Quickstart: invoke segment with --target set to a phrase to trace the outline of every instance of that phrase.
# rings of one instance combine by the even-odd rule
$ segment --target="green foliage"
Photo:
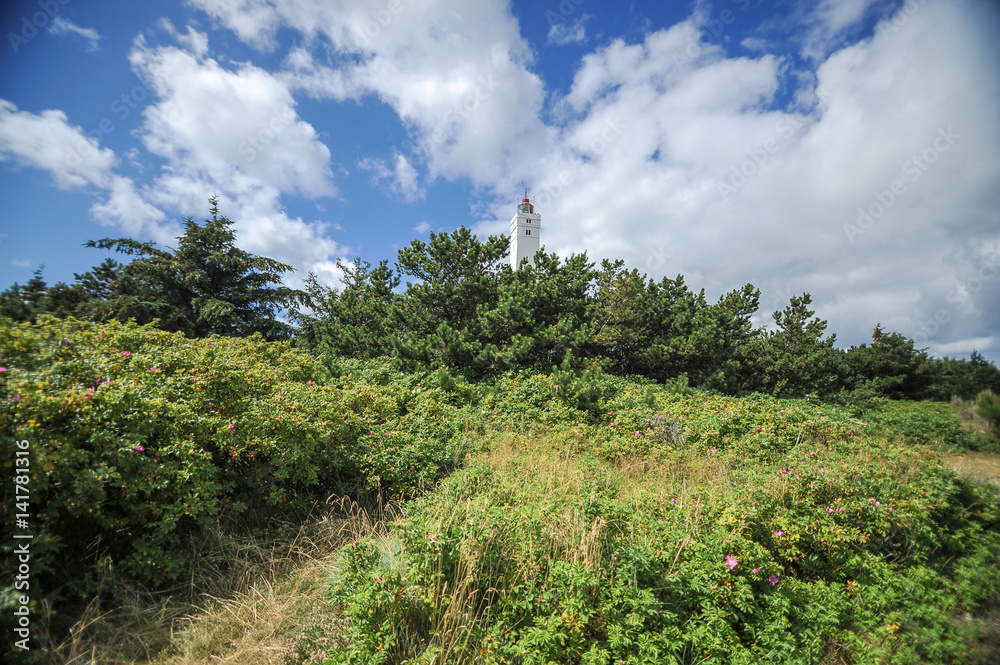
[[[361,358],[374,358],[390,354],[392,350],[388,325],[389,312],[395,298],[394,290],[401,281],[388,266],[387,261],[382,261],[373,271],[371,264],[358,257],[350,265],[338,260],[337,266],[344,274],[342,281],[344,288],[339,292],[321,285],[313,273],[306,280],[306,302],[313,312],[309,314],[298,313],[294,316],[301,327],[296,343],[323,353]]]
[[[796,435],[816,407],[807,403],[710,399],[699,402],[654,392],[653,401],[692,423],[690,440],[662,441],[610,457],[590,447],[605,439],[601,428],[492,442],[480,464],[452,475],[438,490],[415,503],[390,535],[360,541],[342,552],[343,562],[331,591],[335,612],[349,619],[341,652],[331,653],[328,663],[424,663],[443,658],[447,662],[595,663],[632,662],[821,663],[835,659],[863,663],[967,662],[971,631],[964,632],[951,617],[979,607],[1000,592],[999,505],[994,491],[956,479],[934,456],[881,439],[855,436],[840,419],[811,433]],[[773,433],[771,459],[748,464],[741,440],[709,452],[704,436],[744,430],[751,424]],[[641,410],[609,414],[630,428],[650,417]],[[641,387],[620,400],[642,399]],[[639,438],[650,441],[652,426]]]
[[[774,313],[774,320],[779,330],[768,333],[757,340],[749,354],[751,359],[747,367],[744,384],[749,389],[786,397],[800,397],[810,394],[828,395],[841,389],[843,370],[841,354],[833,346],[837,335],[824,338],[827,322],[814,317],[815,312],[808,308],[812,297],[806,292],[801,297],[793,296],[785,309]]]
[[[444,367],[403,373],[394,359],[315,358],[285,342],[268,342],[261,337],[193,339],[133,323],[96,324],[43,317],[35,324],[0,323],[4,436],[30,442],[32,452],[33,564],[42,589],[67,596],[92,592],[99,569],[116,579],[166,588],[187,575],[191,552],[208,527],[221,519],[250,528],[262,520],[299,518],[330,495],[372,491],[405,504],[403,521],[345,548],[331,592],[337,663],[463,662],[577,663],[695,661],[816,663],[837,657],[853,662],[962,662],[977,629],[951,619],[993,601],[1000,590],[1000,506],[994,491],[956,478],[923,443],[944,447],[969,445],[951,405],[874,399],[864,408],[758,394],[740,398],[694,390],[682,378],[665,387],[645,379],[610,375],[568,353],[550,375],[516,369],[476,383]],[[6,495],[2,515],[9,522],[16,503]]]
[[[211,198],[210,218],[201,226],[190,218],[184,221],[185,229],[174,251],[160,249],[153,243],[124,238],[89,241],[86,246],[114,250],[136,258],[118,269],[109,282],[107,298],[89,303],[89,317],[98,320],[133,320],[145,324],[157,320],[162,328],[199,337],[211,335],[244,336],[259,332],[267,339],[282,339],[290,336],[293,328],[276,317],[281,309],[295,306],[306,294],[279,285],[283,274],[292,271],[292,267],[269,258],[252,255],[236,247],[232,220],[218,215],[217,199]],[[101,282],[101,274],[93,274],[83,280]]]
[[[916,350],[913,341],[897,333],[886,333],[879,324],[873,332],[871,346],[864,345],[853,347],[845,353],[845,359],[850,373],[849,384],[854,386],[855,392],[861,395],[883,396],[895,399],[910,399],[917,398],[924,393],[930,380],[931,365],[925,351]]]
[[[980,392],[976,399],[976,413],[988,421],[994,432],[1000,435],[1000,397],[989,390]]]
[[[61,283],[49,287],[43,277],[43,267],[35,271],[32,279],[23,287],[16,283],[10,288],[0,294],[0,315],[16,321],[35,321],[42,313],[62,317],[78,314],[86,309],[87,305],[96,296],[87,288],[94,285],[89,282],[75,284],[71,286]],[[113,270],[114,261],[94,270]]]
[[[445,403],[440,390],[371,383],[363,366],[335,378],[312,357],[283,343],[268,343],[259,334],[243,339],[216,337],[193,339],[136,324],[97,324],[42,317],[38,323],[16,325],[0,320],[0,356],[3,361],[0,428],[8,440],[27,440],[31,445],[33,525],[37,525],[32,570],[49,571],[48,590],[68,584],[83,592],[99,562],[111,565],[118,575],[155,586],[165,585],[183,573],[192,544],[213,520],[252,520],[254,515],[299,516],[334,492],[356,492],[371,486],[394,498],[412,493],[452,468],[459,457],[454,448],[466,431],[458,408]],[[15,502],[8,496],[1,509],[8,524]],[[11,464],[12,447],[4,446],[4,464]]]

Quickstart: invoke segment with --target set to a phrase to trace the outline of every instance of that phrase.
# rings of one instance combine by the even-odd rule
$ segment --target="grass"
[[[941,460],[963,478],[1000,487],[1000,456],[981,452],[947,455],[899,437],[851,436],[859,423],[807,404],[698,397],[649,405],[617,404],[615,419],[633,418],[616,429],[601,421],[556,421],[526,429],[501,422],[488,425],[458,471],[420,499],[401,505],[343,498],[327,503],[302,525],[246,532],[217,525],[192,559],[190,577],[173,598],[120,587],[103,589],[83,615],[69,638],[49,648],[54,662],[168,665],[341,663],[345,654],[392,654],[384,663],[411,661],[425,665],[511,661],[607,663],[612,654],[633,653],[643,639],[676,630],[672,655],[684,663],[704,654],[755,653],[760,663],[792,651],[815,663],[935,662],[927,644],[966,663],[989,663],[1000,651],[996,595],[971,612],[970,591],[934,590],[946,574],[990,586],[962,556],[979,521],[948,537],[949,561],[937,567],[913,527],[927,516],[946,521],[953,492]],[[869,495],[896,505],[905,519],[886,518],[861,538],[847,514],[867,521]],[[679,435],[653,440],[656,428],[645,430],[649,411],[680,417]],[[955,418],[965,405],[942,405],[935,417]],[[847,506],[845,519],[826,518],[825,506]],[[741,563],[732,571],[721,562],[731,552]],[[922,482],[933,506],[923,513]],[[895,422],[917,430],[904,412]],[[788,626],[810,626],[802,635]],[[976,427],[971,415],[962,427]]]
[[[993,453],[986,453],[970,451],[962,454],[947,456],[948,466],[961,476],[967,477],[979,483],[988,483],[1000,488],[1000,455]]]

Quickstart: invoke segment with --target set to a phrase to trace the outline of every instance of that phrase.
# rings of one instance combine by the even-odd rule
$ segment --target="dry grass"
[[[176,590],[179,596],[166,596],[132,588],[101,589],[62,642],[45,644],[52,663],[71,665],[98,663],[114,665],[204,665],[220,663],[283,665],[315,654],[300,652],[305,648],[323,647],[329,640],[323,636],[336,632],[332,615],[327,611],[325,598],[337,550],[346,543],[369,535],[387,537],[388,525],[401,517],[398,507],[374,502],[366,507],[348,499],[337,499],[311,520],[289,535],[265,541],[251,534],[236,534],[219,526],[206,536],[193,558],[192,568],[199,571]],[[196,598],[188,602],[177,598]]]
[[[964,400],[957,396],[952,398],[951,403],[958,413],[963,427],[971,432],[995,436],[1000,433],[995,432],[989,421],[977,412],[975,399]]]
[[[968,452],[964,454],[947,456],[947,464],[958,474],[982,483],[988,483],[1000,488],[1000,455],[980,452]]]

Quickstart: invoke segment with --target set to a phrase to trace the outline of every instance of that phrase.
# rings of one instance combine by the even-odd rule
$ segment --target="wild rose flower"
[[[783,475],[788,473],[788,470],[783,468],[780,471],[781,475],[782,473]]]
[[[140,453],[145,451],[145,449],[142,445],[138,444],[134,447],[135,452],[140,452]]]
[[[761,569],[758,567],[759,568],[754,568],[752,571],[752,573],[759,573]]]
[[[829,514],[831,514],[835,511],[831,508],[829,506],[826,510],[826,512]]]
[[[129,357],[131,354],[131,352],[129,351],[125,351],[123,354],[124,357]]]
[[[781,530],[777,530],[773,533],[775,533],[775,536],[779,536],[779,537],[784,535],[784,532]]]
[[[779,580],[780,579],[776,576],[773,575],[768,578],[771,585],[771,586],[775,586],[778,582]]]
[[[228,425],[228,429],[230,430],[234,430],[235,428],[235,424],[231,423]]]
[[[734,570],[738,563],[737,559],[731,555],[727,555],[725,558],[725,563],[729,566],[730,570]]]

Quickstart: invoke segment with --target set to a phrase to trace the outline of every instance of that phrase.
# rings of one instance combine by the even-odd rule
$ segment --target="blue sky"
[[[1000,9],[989,0],[721,0],[714,2],[431,0],[206,0],[146,3],[39,0],[5,3],[0,15],[0,286],[26,282],[41,264],[47,281],[70,281],[108,255],[81,245],[91,238],[129,236],[171,245],[183,217],[205,218],[208,197],[217,193],[244,249],[282,260],[335,285],[337,258],[394,259],[398,248],[434,232],[470,226],[481,236],[504,233],[525,185],[542,216],[542,243],[562,256],[585,251],[592,259],[619,258],[656,278],[681,274],[713,299],[750,281],[763,290],[760,322],[805,290],[842,345],[867,341],[876,323],[914,338],[937,355],[965,356],[974,349],[1000,361],[1000,65]]]

